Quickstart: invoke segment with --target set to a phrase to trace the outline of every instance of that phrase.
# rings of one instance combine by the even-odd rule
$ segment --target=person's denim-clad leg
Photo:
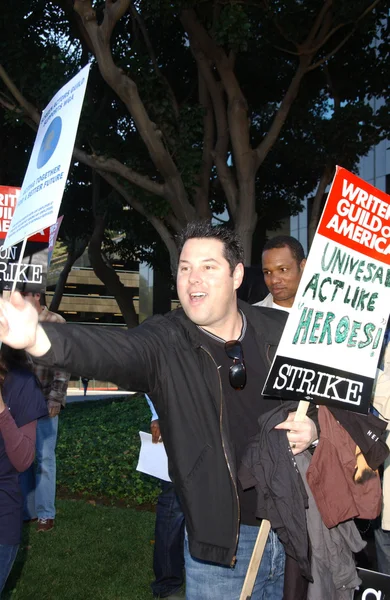
[[[0,544],[0,596],[8,577],[16,557],[19,548],[19,544],[14,545],[4,544]]]
[[[152,590],[155,595],[163,598],[175,592],[183,585],[184,575],[184,516],[178,499],[173,486],[170,482],[161,481],[162,490],[159,496],[156,509],[155,542],[153,564],[154,573],[156,579],[151,585]]]
[[[237,552],[237,561],[234,568],[226,567],[195,559],[189,554],[188,539],[186,534],[185,541],[186,589],[186,600],[239,600],[243,584],[257,536],[259,528],[251,526],[241,525],[239,542]],[[285,555],[283,547],[275,533],[271,531],[268,538],[256,580],[251,600],[282,600],[283,596]]]
[[[37,421],[36,444],[36,461],[27,471],[21,474],[20,481],[24,498],[24,520],[34,518],[55,519],[56,470],[56,461],[55,450],[57,441],[58,425],[58,416],[41,418]]]
[[[36,473],[35,506],[38,518],[46,518],[55,519],[56,473],[56,458],[55,451],[57,440],[59,416],[58,416],[39,419],[37,423],[37,427],[36,460],[37,458]]]

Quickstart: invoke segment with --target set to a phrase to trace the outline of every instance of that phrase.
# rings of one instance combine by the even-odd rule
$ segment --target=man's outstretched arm
[[[115,383],[124,389],[147,392],[153,391],[156,381],[163,371],[158,365],[161,361],[161,338],[167,340],[160,330],[149,329],[145,334],[144,328],[127,329],[115,327],[96,328],[89,326],[67,324],[66,328],[61,324],[47,322],[42,325],[37,324],[38,315],[34,308],[17,293],[12,295],[11,301],[0,300],[0,340],[14,348],[26,349],[37,362],[53,369],[61,369],[73,374]]]
[[[0,298],[0,341],[16,349],[25,349],[32,355],[36,357],[42,356],[50,349],[51,345],[50,341],[43,329],[38,323],[38,314],[32,305],[23,298],[19,292],[16,292],[11,295],[10,301]]]

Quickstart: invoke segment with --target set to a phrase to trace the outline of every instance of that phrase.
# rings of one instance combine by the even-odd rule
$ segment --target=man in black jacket
[[[0,301],[0,339],[13,347],[24,348],[39,362],[87,376],[115,382],[124,388],[148,393],[159,413],[161,431],[169,459],[170,475],[181,502],[186,521],[186,592],[188,600],[238,600],[259,525],[255,516],[256,498],[254,489],[243,492],[237,479],[237,469],[248,440],[257,430],[257,418],[275,406],[275,401],[263,398],[261,391],[286,319],[283,312],[237,303],[237,290],[243,278],[243,250],[241,242],[234,233],[224,228],[214,228],[204,222],[189,224],[180,236],[177,287],[182,308],[162,316],[156,315],[133,330],[103,329],[72,325],[62,329],[50,324],[41,327],[19,294],[14,294],[10,302]],[[252,599],[282,599],[284,551],[272,530],[265,548]],[[317,437],[316,425],[307,416],[303,422],[293,424],[290,418],[278,427],[284,428],[293,453],[304,451]]]

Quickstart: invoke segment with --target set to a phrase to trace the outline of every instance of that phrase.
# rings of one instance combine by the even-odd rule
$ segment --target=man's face
[[[243,266],[240,262],[231,274],[229,264],[223,254],[224,246],[220,240],[209,238],[195,238],[188,240],[184,245],[179,260],[177,279],[177,289],[180,302],[187,316],[196,324],[210,330],[217,330],[229,322],[229,319],[237,316],[237,306],[236,291],[242,282],[243,274]]]
[[[41,311],[40,300],[40,294],[26,293],[23,294],[25,300],[29,302],[37,311],[38,313]]]
[[[304,258],[299,265],[288,247],[270,249],[263,252],[262,257],[262,266],[266,285],[273,297],[274,302],[280,306],[291,307],[293,303],[306,261]]]

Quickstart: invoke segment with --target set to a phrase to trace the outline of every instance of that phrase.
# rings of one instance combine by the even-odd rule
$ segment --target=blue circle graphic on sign
[[[41,145],[38,156],[37,163],[37,167],[40,168],[46,164],[53,154],[56,148],[61,134],[62,126],[62,122],[61,118],[57,115],[50,124],[46,132]]]

